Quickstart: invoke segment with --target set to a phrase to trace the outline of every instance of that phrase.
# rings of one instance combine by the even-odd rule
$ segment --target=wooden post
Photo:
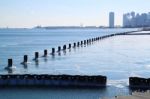
[[[58,47],[58,52],[62,51],[61,50],[61,47],[59,45]]]
[[[70,43],[68,49],[71,49],[71,45]]]
[[[39,57],[39,53],[37,52],[35,52],[35,59],[36,61]]]
[[[77,47],[79,47],[80,43],[79,41],[77,44]]]
[[[51,52],[52,55],[55,54],[55,48],[52,48],[52,54]]]
[[[63,48],[63,50],[66,50],[66,45],[64,45]]]
[[[12,59],[8,59],[8,68],[12,67],[13,63],[13,60]]]
[[[83,41],[81,41],[81,45],[83,45]]]
[[[76,43],[74,43],[73,47],[75,48],[76,47]]]
[[[86,40],[84,40],[84,45],[86,45]]]
[[[24,55],[24,59],[23,63],[27,63],[28,61],[28,55]]]
[[[45,58],[48,54],[48,51],[46,50],[44,50],[44,56]]]

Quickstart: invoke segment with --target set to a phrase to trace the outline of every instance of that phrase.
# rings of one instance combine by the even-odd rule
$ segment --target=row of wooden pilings
[[[135,32],[136,31],[132,31],[128,32],[118,33],[106,35],[102,36],[89,39],[81,41],[71,44],[72,43],[68,44],[68,48],[67,45],[63,45],[62,49],[61,46],[58,46],[57,52],[55,48],[52,48],[51,51],[50,55],[54,56],[56,53],[61,53],[61,51],[65,52],[67,49],[78,48],[84,45],[86,46],[87,45],[93,44],[94,42],[106,39],[107,38],[109,38],[115,36],[121,35],[125,35],[129,33]],[[4,68],[8,70],[13,68],[13,59],[8,59],[8,66]],[[26,65],[28,62],[28,55],[24,55],[23,59],[23,63],[22,61],[21,64]],[[35,52],[35,56],[33,60],[37,62],[39,58],[39,52]],[[45,48],[43,57],[47,57],[48,55],[49,54],[47,48],[46,50]]]

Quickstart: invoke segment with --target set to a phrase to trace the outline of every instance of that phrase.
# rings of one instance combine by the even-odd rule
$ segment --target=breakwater
[[[150,88],[150,79],[148,78],[132,77],[130,77],[129,80],[129,87],[132,88],[136,88],[141,89]]]
[[[71,75],[53,75],[43,74],[39,75],[26,74],[22,75],[16,74],[14,75],[0,75],[0,87],[11,86],[57,86],[62,87],[60,86],[67,87],[104,87],[106,86],[107,78],[104,76],[99,75],[97,76],[93,76]]]

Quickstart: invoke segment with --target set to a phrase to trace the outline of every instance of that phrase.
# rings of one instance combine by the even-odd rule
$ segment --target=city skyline
[[[142,13],[138,14],[140,13],[131,12],[129,13],[125,13],[123,16],[123,27],[132,27],[130,28],[139,27],[150,27],[150,12],[146,13]]]
[[[74,1],[66,0],[65,1],[59,0],[31,0],[11,0],[13,1],[7,0],[3,0],[1,1],[0,2],[0,27],[28,27],[33,27],[37,25],[46,26],[79,26],[83,23],[83,26],[108,26],[109,24],[109,12],[114,12],[115,14],[115,25],[122,25],[122,18],[123,14],[129,12],[134,11],[140,13],[148,12],[150,11],[149,6],[150,1],[136,0],[128,0],[124,1],[118,0],[79,0]]]

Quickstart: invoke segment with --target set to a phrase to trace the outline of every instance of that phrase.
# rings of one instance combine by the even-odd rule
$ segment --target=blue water
[[[9,58],[13,58],[14,62],[14,66],[15,64],[18,68],[19,67],[21,61],[22,62],[23,55],[24,55],[28,54],[31,61],[34,56],[34,52],[36,51],[40,52],[41,56],[43,55],[43,50],[46,49],[48,49],[50,53],[51,52],[51,48],[54,47],[57,49],[57,46],[62,46],[65,44],[73,43],[79,41],[90,38],[108,34],[125,31],[130,31],[130,29],[125,29],[127,30],[121,29],[52,29],[48,30],[42,29],[1,29],[0,32],[0,72],[6,72],[2,69],[6,66],[7,66],[7,59]]]
[[[17,69],[10,73],[28,73],[35,74],[33,73],[42,74],[68,74],[75,75],[73,74],[88,75],[104,75],[108,77],[108,87],[101,89],[78,89],[46,88],[10,88],[0,89],[0,98],[7,99],[14,99],[19,98],[28,99],[26,98],[32,99],[36,98],[37,99],[73,99],[98,99],[102,97],[110,97],[118,95],[127,95],[131,92],[128,87],[128,77],[132,76],[136,76],[149,77],[150,75],[150,48],[149,44],[150,40],[150,36],[118,36],[103,40],[95,43],[91,45],[85,46],[79,48],[68,50],[64,54],[62,51],[61,55],[56,54],[54,58],[50,55],[46,58],[40,58],[38,64],[33,61],[34,56],[34,52],[36,51],[40,52],[40,56],[44,55],[43,54],[43,50],[47,48],[50,53],[52,47],[62,46],[62,45],[71,43],[103,35],[114,33],[118,33],[126,31],[130,31],[134,29],[53,29],[49,30],[39,29],[2,29],[0,32],[0,73],[5,74],[9,72],[3,69],[7,66],[7,58],[13,58],[15,67]],[[28,54],[30,63],[26,67],[20,64],[23,60],[23,55]]]

